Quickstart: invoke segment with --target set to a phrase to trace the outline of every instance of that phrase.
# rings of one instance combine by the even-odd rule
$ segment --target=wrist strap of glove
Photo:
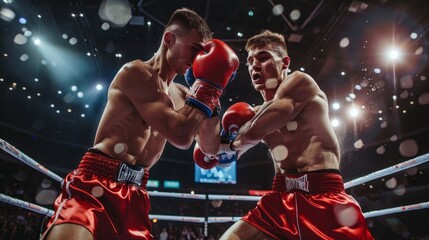
[[[219,102],[219,98],[222,93],[222,89],[221,89],[214,85],[210,83],[206,82],[202,80],[196,80],[194,84],[192,85],[190,93],[186,97],[186,103],[190,105],[200,109],[205,113],[207,117],[212,117],[214,110],[218,111],[217,106],[220,106]]]
[[[221,136],[221,142],[219,150],[218,154],[219,153],[224,153],[231,154],[235,153],[235,152],[232,147],[232,143],[236,136],[236,134],[231,134],[222,129],[220,134]]]

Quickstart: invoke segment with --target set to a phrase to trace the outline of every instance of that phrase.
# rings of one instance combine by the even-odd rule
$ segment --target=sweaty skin
[[[268,145],[274,161],[276,173],[293,173],[325,169],[339,169],[339,147],[337,139],[329,120],[328,111],[328,104],[326,96],[319,88],[314,80],[309,75],[297,71],[287,76],[286,72],[288,61],[282,64],[275,64],[276,61],[284,61],[276,53],[268,48],[258,50],[249,51],[248,63],[249,71],[254,87],[261,92],[264,99],[264,104],[254,108],[257,112],[254,118],[243,126],[233,144],[233,149],[242,152],[262,141]],[[278,83],[278,87],[270,88],[273,77]],[[284,66],[282,68],[276,66]]]
[[[219,140],[219,118],[206,118],[205,114],[200,110],[185,104],[185,95],[188,90],[183,86],[172,82],[176,74],[184,74],[191,65],[197,53],[202,50],[203,38],[194,29],[181,38],[176,37],[181,34],[177,25],[171,25],[168,31],[164,33],[162,45],[156,54],[149,60],[145,62],[138,60],[127,63],[119,71],[113,80],[108,91],[108,100],[97,129],[93,147],[123,162],[134,165],[139,165],[147,169],[151,167],[159,160],[167,140],[173,145],[182,149],[188,149],[195,139],[206,153],[213,154],[217,152],[216,144]],[[84,227],[70,222],[53,226],[46,239],[93,239],[93,235]]]
[[[108,101],[98,127],[94,143],[94,147],[117,159],[130,164],[137,164],[146,168],[153,166],[159,158],[165,146],[167,139],[175,146],[182,149],[188,149],[197,133],[206,130],[213,132],[205,135],[205,139],[197,138],[205,146],[204,142],[217,141],[216,124],[220,121],[216,118],[205,120],[205,116],[197,109],[186,105],[184,99],[188,90],[183,86],[171,82],[176,72],[183,73],[190,67],[194,57],[201,49],[201,39],[194,31],[186,42],[179,42],[174,44],[191,45],[191,51],[174,53],[178,56],[173,60],[169,59],[170,55],[166,54],[166,59],[153,58],[146,62],[138,60],[125,64],[118,73],[109,87]],[[162,61],[166,62],[172,68],[168,71],[159,67]],[[209,145],[204,150],[214,152]],[[183,49],[189,48],[184,45]]]
[[[232,143],[232,147],[240,156],[250,148],[262,141],[268,145],[273,161],[276,173],[297,173],[325,169],[338,169],[340,156],[338,141],[329,120],[327,97],[319,88],[313,78],[303,72],[294,72],[287,76],[287,71],[290,61],[289,57],[281,58],[276,49],[271,46],[267,46],[262,48],[249,50],[247,62],[249,72],[254,88],[260,92],[264,100],[263,105],[255,107],[256,115],[239,130],[238,135]],[[221,240],[240,240],[245,239],[258,240],[273,239],[246,222],[240,220],[228,229],[221,238]]]
[[[329,126],[330,122],[326,113],[328,107],[326,97],[323,92],[319,91],[317,96],[308,102],[297,117],[288,121],[293,120],[297,126],[296,130],[288,130],[287,125],[265,136],[263,140],[269,147],[271,154],[280,146],[285,146],[287,150],[287,157],[283,159],[272,156],[276,167],[276,172],[285,173],[291,173],[311,171],[323,169],[339,169],[339,149],[335,134]]]

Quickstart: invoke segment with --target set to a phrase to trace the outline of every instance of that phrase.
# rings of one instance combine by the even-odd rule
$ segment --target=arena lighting
[[[332,107],[334,110],[338,110],[340,108],[340,104],[338,102],[334,102],[332,105]]]
[[[57,46],[51,43],[43,38],[43,43],[39,45],[34,49],[37,49],[43,58],[46,63],[47,72],[50,76],[50,78],[55,80],[56,87],[60,89],[70,89],[70,85],[74,85],[78,86],[80,84],[76,84],[76,80],[80,79],[85,80],[84,76],[91,70],[85,55],[73,51],[72,46],[65,48]],[[35,44],[36,37],[33,40]]]
[[[20,19],[19,17],[19,22],[24,25],[25,23],[26,25],[27,21],[25,18],[21,17]]]
[[[40,38],[36,37],[33,39],[33,42],[35,45],[40,46],[42,42]]]
[[[353,117],[354,118],[358,117],[360,113],[359,109],[355,107],[353,107],[349,109],[349,116]]]
[[[96,86],[96,90],[99,91],[101,91],[103,89],[103,85],[101,84],[97,84]]]
[[[386,56],[389,60],[396,61],[401,58],[401,53],[399,49],[394,47],[392,47],[387,50]]]
[[[333,119],[332,118],[331,123],[333,127],[338,127],[340,123],[338,119]]]

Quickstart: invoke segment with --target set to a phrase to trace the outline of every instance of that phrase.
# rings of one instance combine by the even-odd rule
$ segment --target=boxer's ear
[[[289,67],[290,63],[290,58],[289,56],[285,56],[282,60],[283,64],[282,69],[287,69]]]
[[[168,48],[170,48],[174,42],[175,36],[171,31],[166,31],[163,35],[163,44]]]

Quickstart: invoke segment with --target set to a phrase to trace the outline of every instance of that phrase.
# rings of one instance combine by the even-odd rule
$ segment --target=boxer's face
[[[174,69],[177,74],[183,75],[186,71],[192,64],[197,54],[203,50],[203,40],[199,33],[195,30],[191,30],[185,34],[183,33],[176,33],[172,32],[170,38],[171,38],[169,51],[167,54],[167,59],[172,59],[169,62],[170,67]]]
[[[283,60],[279,53],[271,47],[265,46],[266,47],[251,48],[248,53],[247,62],[248,69],[254,88],[259,91],[269,89],[276,88],[281,79],[282,75],[282,71],[284,68]]]

